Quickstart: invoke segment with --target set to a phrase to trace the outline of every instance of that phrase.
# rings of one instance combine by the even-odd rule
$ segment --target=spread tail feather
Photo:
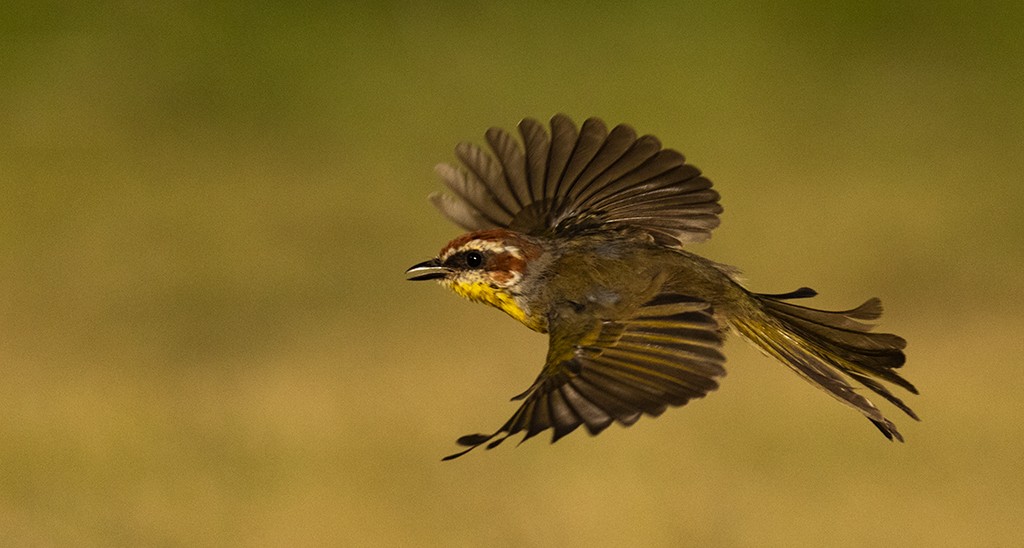
[[[825,311],[798,305],[785,301],[817,295],[812,289],[802,288],[790,293],[774,295],[752,294],[758,304],[758,312],[730,320],[733,327],[743,336],[790,367],[802,377],[863,414],[889,439],[904,440],[894,425],[877,407],[855,390],[850,381],[855,381],[885,399],[916,420],[921,420],[905,403],[886,388],[880,381],[885,381],[901,387],[914,394],[919,393],[913,385],[898,374],[897,369],[905,363],[904,349],[907,341],[897,335],[870,332],[874,325],[867,323],[881,317],[882,308],[880,299],[874,298],[853,309],[845,311]]]

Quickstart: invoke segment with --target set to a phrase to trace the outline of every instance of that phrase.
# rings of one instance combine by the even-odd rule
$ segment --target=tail
[[[881,381],[889,382],[917,395],[917,389],[896,372],[904,363],[906,341],[897,335],[884,333],[870,333],[873,325],[866,323],[879,319],[882,311],[880,299],[872,298],[856,308],[846,311],[824,311],[797,305],[784,301],[815,296],[816,292],[809,288],[801,288],[791,293],[774,295],[751,294],[759,306],[748,314],[730,319],[732,325],[741,335],[790,367],[802,377],[863,414],[889,439],[904,440],[893,423],[883,416],[880,410],[851,386],[850,380],[855,381],[893,404],[915,420],[921,420],[906,404],[882,385]]]

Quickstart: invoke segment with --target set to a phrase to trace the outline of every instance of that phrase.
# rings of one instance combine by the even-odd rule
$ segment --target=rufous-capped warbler
[[[719,222],[719,196],[710,182],[678,152],[664,148],[653,135],[638,136],[629,125],[608,126],[593,117],[578,127],[564,114],[552,117],[550,134],[537,120],[525,119],[518,125],[522,142],[498,127],[485,132],[491,152],[465,142],[455,148],[462,167],[442,164],[436,168],[452,194],[432,194],[432,201],[448,219],[471,231],[446,244],[436,258],[415,265],[406,272],[411,280],[435,280],[464,297],[495,306],[534,330],[550,334],[548,357],[536,381],[515,399],[524,403],[495,433],[463,436],[458,443],[469,448],[445,458],[455,458],[483,444],[492,449],[512,434],[525,431],[525,440],[551,427],[554,441],[583,425],[594,436],[614,422],[629,426],[645,414],[655,416],[714,390],[724,372],[721,348],[725,331],[736,332],[816,386],[866,416],[887,438],[903,441],[894,424],[854,387],[857,382],[917,420],[915,413],[881,383],[886,381],[917,394],[916,388],[896,372],[904,363],[905,340],[896,335],[870,332],[882,309],[878,298],[846,311],[817,310],[791,302],[816,295],[809,287],[783,294],[753,294],[738,283],[735,270],[683,250],[683,245],[706,240]]]

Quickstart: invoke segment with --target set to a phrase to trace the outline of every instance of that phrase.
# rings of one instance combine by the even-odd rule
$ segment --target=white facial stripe
[[[472,240],[457,248],[451,249],[439,258],[442,262],[446,260],[454,254],[471,250],[484,251],[499,253],[508,253],[518,259],[522,259],[522,254],[520,248],[513,246],[507,246],[492,240]]]

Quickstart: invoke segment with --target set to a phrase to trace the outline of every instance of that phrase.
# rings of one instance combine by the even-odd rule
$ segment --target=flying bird
[[[526,118],[518,126],[519,139],[503,129],[492,128],[484,134],[489,149],[463,142],[454,149],[460,164],[439,164],[436,169],[451,193],[433,193],[430,200],[449,220],[469,231],[446,244],[435,258],[417,264],[406,271],[410,280],[436,280],[463,297],[496,307],[535,331],[550,335],[545,363],[533,384],[512,399],[523,402],[512,417],[491,434],[471,434],[456,440],[466,449],[444,458],[452,460],[483,444],[490,450],[512,435],[525,431],[523,441],[552,428],[552,443],[583,425],[592,436],[616,422],[628,427],[644,415],[655,416],[716,389],[725,372],[722,345],[726,332],[736,333],[795,371],[799,376],[865,416],[890,440],[904,441],[894,424],[862,393],[864,387],[919,421],[917,415],[883,383],[894,385],[917,395],[917,389],[897,372],[905,361],[905,340],[897,335],[871,332],[883,309],[877,297],[847,311],[826,311],[796,303],[817,294],[807,286],[782,294],[753,293],[738,282],[736,269],[691,253],[684,246],[709,239],[723,209],[711,182],[679,152],[666,148],[652,135],[639,136],[628,124],[609,129],[601,119],[589,118],[579,127],[566,115],[552,117],[549,130],[537,120]]]

